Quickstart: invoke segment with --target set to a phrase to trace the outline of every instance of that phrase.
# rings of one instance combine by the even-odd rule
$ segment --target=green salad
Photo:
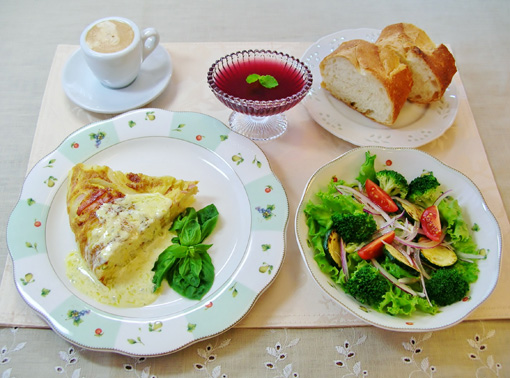
[[[408,316],[418,311],[430,314],[436,314],[440,308],[469,298],[470,285],[478,279],[479,269],[477,261],[486,258],[486,251],[478,247],[472,235],[480,227],[467,223],[453,191],[443,187],[431,171],[425,171],[419,176],[408,179],[398,172],[389,169],[375,170],[376,155],[366,152],[365,159],[354,182],[346,182],[339,177],[332,177],[326,189],[317,193],[314,200],[307,203],[304,209],[308,231],[308,242],[314,252],[314,258],[320,269],[347,293],[359,301],[362,305],[386,314]]]

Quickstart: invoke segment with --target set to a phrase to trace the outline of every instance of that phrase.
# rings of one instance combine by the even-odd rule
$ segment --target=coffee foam
[[[134,31],[129,25],[123,22],[115,20],[106,20],[94,25],[87,34],[85,39],[88,46],[94,51],[102,53],[111,53],[123,50],[130,45],[134,38]]]

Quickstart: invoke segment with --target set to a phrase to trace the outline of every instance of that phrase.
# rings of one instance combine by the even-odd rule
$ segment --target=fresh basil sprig
[[[155,272],[153,278],[154,290],[158,289],[165,278],[174,291],[185,297],[191,299],[200,299],[211,289],[214,279],[214,267],[207,251],[213,245],[202,243],[213,231],[217,223],[219,214],[215,205],[211,204],[198,211],[190,206],[176,218],[170,229],[178,235],[172,239],[173,244],[166,248],[159,256],[152,270]]]

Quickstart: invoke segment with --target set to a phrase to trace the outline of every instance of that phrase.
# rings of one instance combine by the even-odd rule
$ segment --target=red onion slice
[[[452,192],[451,188],[443,193],[437,198],[433,204],[433,205],[438,206],[441,201],[448,196],[450,192]]]
[[[342,270],[344,273],[346,282],[348,279],[349,281],[349,274],[347,262],[347,257],[344,243],[342,238],[340,238],[340,250],[341,264]]]

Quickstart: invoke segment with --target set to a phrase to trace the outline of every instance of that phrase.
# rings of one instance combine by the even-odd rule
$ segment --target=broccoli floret
[[[379,183],[379,185],[385,192],[391,196],[399,195],[401,198],[405,198],[408,192],[408,183],[405,177],[401,174],[393,170],[382,170],[376,173],[376,177]]]
[[[369,239],[373,233],[377,230],[377,225],[372,215],[364,212],[359,212],[351,214],[334,213],[331,218],[332,220],[332,228],[336,230],[345,243],[360,243]]]
[[[412,180],[409,185],[409,189],[407,194],[407,198],[409,201],[426,208],[432,205],[436,199],[440,196],[441,192],[439,188],[440,184],[436,177],[434,176],[432,172],[427,172]]]
[[[390,288],[390,283],[379,273],[378,269],[371,265],[365,264],[360,267],[349,279],[345,284],[345,288],[346,292],[356,298],[361,303],[369,305],[376,305],[384,299],[383,297]]]
[[[432,275],[430,279],[426,281],[426,288],[429,298],[438,305],[442,306],[446,306],[462,300],[466,295],[469,290],[469,284],[456,269],[439,269]]]

